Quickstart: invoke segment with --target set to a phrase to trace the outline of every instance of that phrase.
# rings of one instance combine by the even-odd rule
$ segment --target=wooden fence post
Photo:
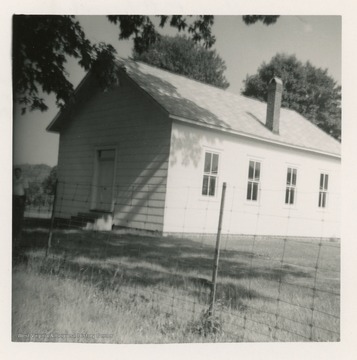
[[[46,256],[48,255],[52,244],[53,229],[54,225],[55,213],[56,204],[57,196],[58,180],[56,180],[54,196],[53,204],[52,209],[51,219],[49,231],[48,242],[46,252]]]

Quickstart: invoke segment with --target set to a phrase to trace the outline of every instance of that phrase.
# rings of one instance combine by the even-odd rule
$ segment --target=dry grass
[[[134,293],[124,288],[100,290],[96,287],[67,278],[37,274],[24,269],[14,272],[13,305],[13,341],[53,342],[128,343],[165,343],[177,341],[182,342],[188,337],[180,327],[183,326],[174,317],[160,312],[158,307],[152,307],[148,305],[149,300],[139,292]]]
[[[36,230],[24,234],[24,249],[13,270],[13,341],[59,341],[82,342],[137,343],[152,343],[232,341],[339,341],[340,283],[339,263],[340,255],[339,243],[274,239],[234,239],[230,237],[223,237],[220,262],[215,317],[203,316],[208,308],[214,248],[214,241],[203,238],[189,239],[130,236],[111,232],[59,231],[54,234],[53,248],[49,257],[43,258],[47,234]]]

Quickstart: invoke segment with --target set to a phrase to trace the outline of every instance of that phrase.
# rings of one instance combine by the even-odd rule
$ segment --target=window
[[[217,179],[218,173],[218,169],[219,155],[214,153],[206,152],[205,155],[204,170],[202,190],[202,195],[207,196],[215,196],[216,192]]]
[[[328,174],[321,173],[320,176],[319,196],[318,206],[321,208],[325,208],[327,205],[327,200],[328,182]]]
[[[260,178],[260,162],[252,161],[249,162],[248,177],[247,198],[247,200],[256,201],[258,200],[258,194]]]
[[[295,203],[296,193],[297,172],[297,169],[292,168],[288,168],[287,171],[286,189],[285,198],[285,204],[287,204],[291,205]]]

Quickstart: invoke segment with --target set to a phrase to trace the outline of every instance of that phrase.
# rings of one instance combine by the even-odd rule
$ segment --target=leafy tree
[[[263,22],[263,24],[268,25],[270,25],[276,23],[276,22],[279,17],[280,16],[272,15],[246,15],[244,16],[243,17],[243,21],[248,25],[253,24],[259,21]]]
[[[134,50],[139,54],[148,49],[151,44],[155,43],[160,36],[156,30],[151,18],[148,16],[108,15],[109,21],[119,26],[119,40],[123,39],[127,39],[134,35]],[[209,48],[214,44],[216,39],[212,34],[211,28],[214,22],[214,16],[210,15],[187,16],[179,15],[168,16],[164,15],[159,15],[160,21],[159,27],[163,28],[168,22],[170,26],[175,28],[179,31],[186,31],[191,35],[194,42],[198,43],[202,41],[204,47]]]
[[[57,176],[57,166],[55,166],[51,169],[50,173],[45,179],[42,183],[42,186],[43,190],[46,194],[53,195],[54,195],[56,190]]]
[[[40,184],[36,182],[29,182],[29,186],[27,192],[26,202],[29,206],[29,204],[37,206],[41,204],[41,198],[42,190]]]
[[[69,56],[78,59],[78,64],[86,70],[92,68],[109,82],[115,69],[115,50],[113,46],[104,43],[92,44],[87,38],[80,24],[74,16],[49,15],[14,15],[13,20],[13,89],[15,101],[22,105],[22,112],[35,109],[44,111],[48,108],[43,98],[43,93],[54,93],[56,97],[56,104],[62,109],[73,93],[73,86],[70,82],[64,66]],[[151,19],[147,16],[108,16],[109,21],[119,25],[119,39],[127,39],[133,36],[135,50],[140,52],[146,49],[150,44],[156,40],[157,33]],[[215,40],[211,33],[211,27],[213,23],[213,16],[199,16],[188,26],[187,17],[181,16],[171,16],[170,25],[180,30],[188,29],[196,42],[203,41],[206,47],[212,46]],[[170,17],[166,16],[161,16],[160,26],[164,26]]]
[[[297,59],[295,55],[277,54],[271,60],[268,64],[264,63],[258,69],[257,74],[246,77],[245,86],[242,92],[243,95],[266,101],[268,84],[272,77],[276,76],[282,79],[284,86],[282,98],[282,107],[293,109],[314,123],[323,130],[335,138],[341,140],[341,88],[332,77],[329,76],[327,69],[316,68],[309,62],[303,63]]]
[[[14,168],[18,167],[22,170],[22,174],[24,178],[26,178],[29,182],[33,182],[42,183],[42,182],[49,174],[51,170],[51,166],[44,164],[14,164]]]
[[[85,35],[78,21],[72,16],[22,15],[15,15],[13,19],[13,83],[14,99],[23,106],[22,111],[37,109],[43,111],[48,108],[41,96],[42,92],[47,93],[56,93],[56,106],[63,107],[73,92],[73,86],[70,82],[64,67],[68,56],[76,58],[80,66],[87,70],[91,67],[96,59],[110,57],[114,60],[114,49],[111,45],[101,44],[92,45]]]
[[[87,38],[80,24],[74,16],[54,15],[14,15],[13,20],[13,93],[14,101],[22,105],[22,112],[29,110],[39,110],[44,111],[48,108],[43,98],[43,93],[54,93],[56,97],[56,105],[62,109],[69,101],[74,90],[64,67],[68,56],[78,60],[79,65],[86,70],[92,68],[99,73],[101,78],[110,83],[115,72],[115,49],[111,45],[102,43],[92,44]],[[119,39],[134,38],[134,50],[139,54],[147,50],[149,46],[156,42],[159,37],[151,16],[111,15],[107,17],[110,22],[117,25],[119,29]],[[160,22],[158,26],[163,27],[168,24],[180,31],[187,31],[195,43],[201,43],[206,48],[210,48],[216,40],[211,31],[214,21],[214,17],[210,15],[185,16],[181,15],[159,15]],[[270,19],[275,16],[261,16],[243,16],[243,20],[247,25],[261,20],[265,25],[275,22]]]
[[[196,44],[190,39],[185,36],[177,36],[175,37],[163,36],[153,44],[145,51],[141,53],[133,52],[133,58],[169,71],[186,76],[190,78],[225,89],[230,85],[223,74],[226,69],[225,63],[216,52],[215,50],[209,50],[200,45]]]

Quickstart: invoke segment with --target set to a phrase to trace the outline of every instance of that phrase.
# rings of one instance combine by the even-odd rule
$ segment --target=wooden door
[[[114,170],[115,166],[115,150],[98,150],[98,160],[97,167],[98,171],[96,191],[96,202],[95,209],[103,211],[112,211],[113,199]]]

